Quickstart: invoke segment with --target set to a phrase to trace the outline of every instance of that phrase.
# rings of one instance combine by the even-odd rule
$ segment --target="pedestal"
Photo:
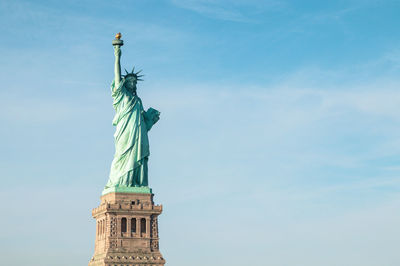
[[[112,192],[101,196],[101,204],[91,212],[96,221],[96,231],[95,250],[93,258],[89,261],[89,266],[128,266],[145,265],[164,266],[165,261],[159,250],[158,223],[158,216],[162,211],[162,205],[155,205],[153,199],[154,194],[150,193],[126,193]]]

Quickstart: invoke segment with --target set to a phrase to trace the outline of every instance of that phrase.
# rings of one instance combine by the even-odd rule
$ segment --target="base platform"
[[[111,188],[105,188],[102,193],[102,195],[106,195],[106,194],[114,192],[117,193],[152,193],[152,189],[148,187],[113,187]]]

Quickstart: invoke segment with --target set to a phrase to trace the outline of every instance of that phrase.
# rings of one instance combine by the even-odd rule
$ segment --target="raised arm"
[[[121,68],[120,64],[121,50],[119,45],[114,45],[115,63],[114,71],[115,75],[115,85],[114,90],[118,88],[120,84],[121,80]]]

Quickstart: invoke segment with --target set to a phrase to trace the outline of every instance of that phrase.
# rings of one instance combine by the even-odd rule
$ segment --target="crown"
[[[122,75],[123,80],[124,79],[126,79],[130,77],[136,78],[134,79],[138,81],[142,81],[144,80],[140,78],[144,76],[145,75],[138,75],[142,70],[137,71],[139,72],[134,73],[134,68],[133,66],[132,72],[129,73],[125,68],[126,75]]]

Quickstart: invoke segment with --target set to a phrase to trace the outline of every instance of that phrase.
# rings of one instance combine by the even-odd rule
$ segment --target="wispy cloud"
[[[251,15],[270,10],[275,10],[283,5],[282,1],[269,0],[267,1],[257,1],[259,0],[246,1],[242,0],[230,1],[222,0],[224,1],[210,0],[191,0],[187,1],[177,0],[172,0],[171,2],[178,7],[190,10],[200,14],[201,15],[221,20],[241,22],[251,22],[255,20]]]

